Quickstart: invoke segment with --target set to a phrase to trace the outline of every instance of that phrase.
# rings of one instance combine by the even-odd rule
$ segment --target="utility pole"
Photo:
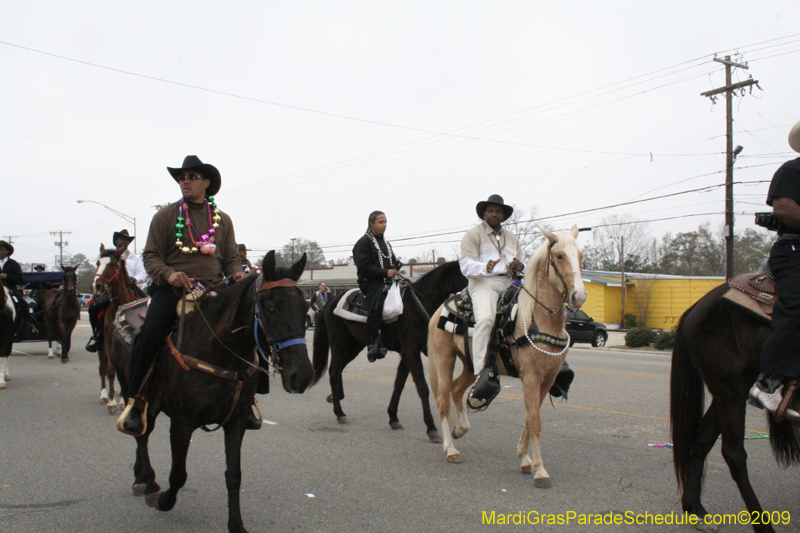
[[[732,67],[749,69],[748,65],[733,62],[728,55],[724,59],[714,58],[714,61],[725,64],[726,82],[725,86],[702,93],[701,96],[711,97],[713,103],[717,101],[715,95],[725,93],[726,101],[726,198],[725,206],[726,258],[726,279],[732,278],[734,274],[734,227],[733,204],[733,166],[734,156],[732,123],[733,125],[733,112],[732,99],[737,90],[741,89],[741,93],[744,94],[744,88],[759,84],[757,80],[750,79],[744,82],[732,83]]]
[[[69,242],[64,242],[63,238],[64,234],[70,235],[73,232],[59,231],[51,231],[50,234],[59,236],[59,240],[54,243],[55,246],[59,247],[60,251],[59,262],[59,266],[63,266],[63,247],[69,245]]]
[[[291,238],[292,244],[292,264],[294,264],[295,260],[295,254],[294,249],[295,241],[298,239],[294,238]]]
[[[621,277],[621,318],[620,327],[624,329],[625,327],[625,303],[626,295],[625,276],[624,241],[624,237],[620,237],[620,255]]]
[[[13,239],[14,239],[18,236],[13,236],[7,235],[2,237],[10,244],[13,245]]]

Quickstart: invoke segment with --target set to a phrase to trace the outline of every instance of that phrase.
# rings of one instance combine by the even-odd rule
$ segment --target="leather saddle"
[[[139,332],[144,321],[150,301],[150,297],[146,297],[124,305],[117,310],[114,323],[116,330],[125,342],[130,345],[134,336]]]
[[[778,291],[774,280],[765,265],[763,272],[742,274],[733,278],[728,281],[729,290],[721,297],[724,301],[745,311],[752,316],[767,324],[771,322],[772,309],[778,298]]]
[[[346,320],[364,323],[366,323],[369,313],[368,305],[365,294],[358,288],[348,290],[340,299],[333,312],[336,315]],[[391,323],[399,319],[399,315],[391,320],[384,320],[383,323]]]

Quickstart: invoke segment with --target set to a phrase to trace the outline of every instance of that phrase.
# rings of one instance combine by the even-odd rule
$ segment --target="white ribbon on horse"
[[[402,296],[400,290],[400,283],[395,280],[389,290],[384,303],[383,312],[383,321],[392,321],[399,317],[403,312],[403,305]]]

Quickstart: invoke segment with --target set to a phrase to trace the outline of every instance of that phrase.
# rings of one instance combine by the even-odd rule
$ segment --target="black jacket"
[[[390,258],[391,265],[381,265],[380,257],[377,250],[370,239],[366,234],[358,240],[353,249],[353,256],[354,262],[357,268],[357,278],[359,283],[364,282],[382,282],[387,276],[388,270],[398,263],[398,262],[393,252]],[[384,254],[387,255],[388,251],[383,237],[375,237]]]
[[[4,286],[16,288],[16,286],[24,284],[21,267],[15,260],[9,258],[2,269],[2,272],[8,276],[3,281]]]

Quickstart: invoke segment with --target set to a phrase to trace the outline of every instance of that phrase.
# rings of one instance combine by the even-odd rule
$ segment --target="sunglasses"
[[[187,174],[178,176],[177,180],[179,183],[186,180],[191,180],[189,181],[195,182],[201,179],[203,179],[203,176],[197,173],[189,173],[191,174]]]

